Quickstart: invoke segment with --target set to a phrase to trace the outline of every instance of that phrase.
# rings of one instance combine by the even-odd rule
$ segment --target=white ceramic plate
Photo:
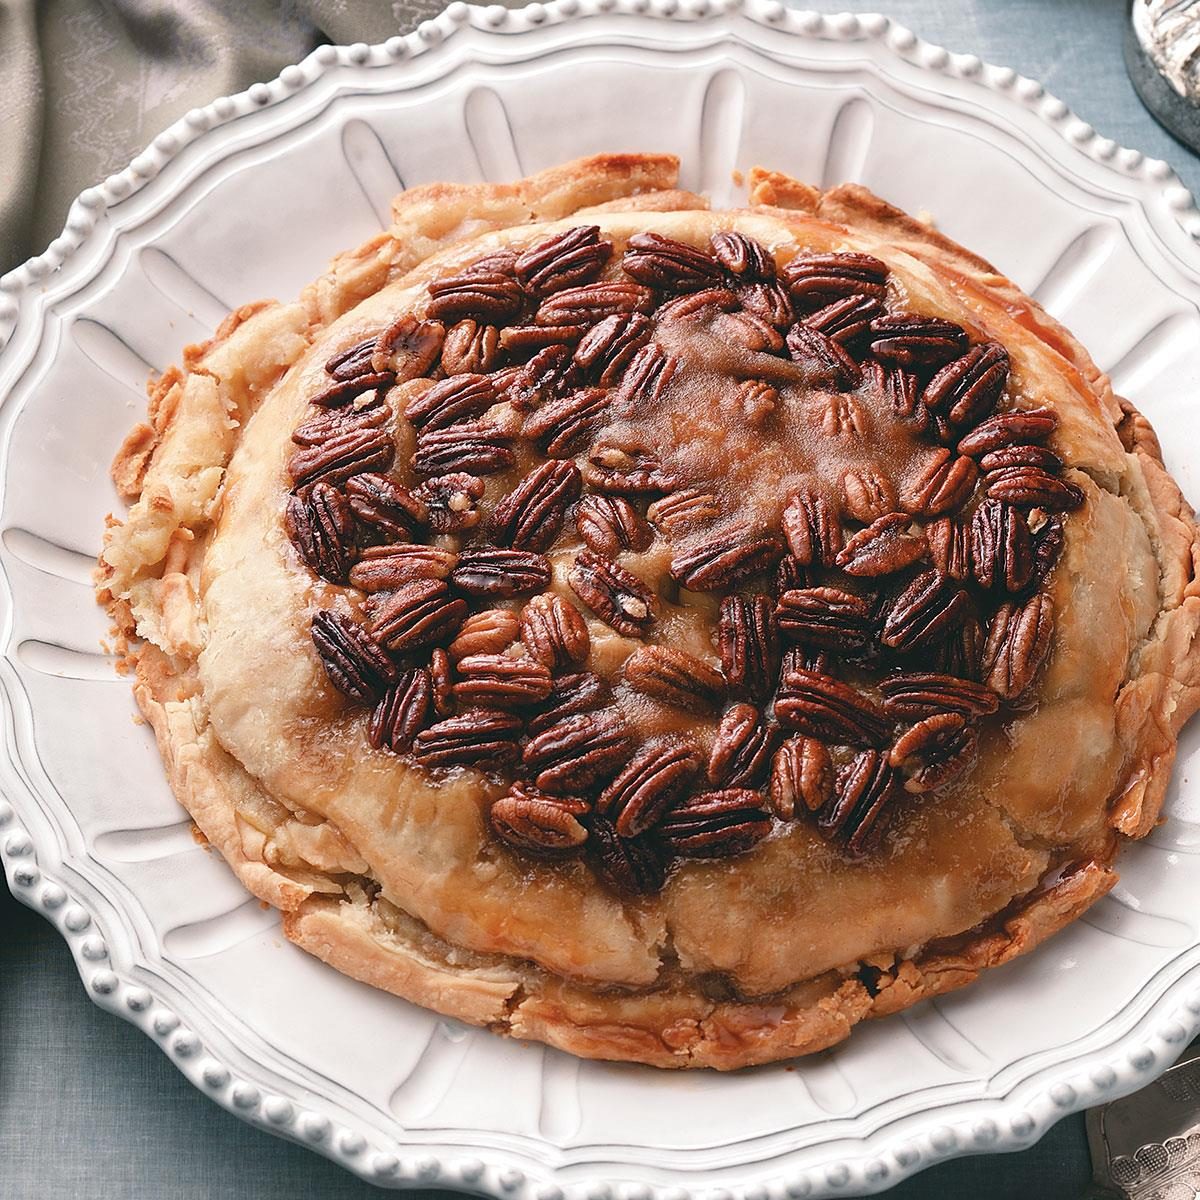
[[[106,468],[119,439],[144,409],[143,381],[241,301],[294,294],[332,254],[376,231],[398,186],[440,179],[507,179],[589,151],[649,149],[679,153],[686,185],[733,199],[732,169],[761,162],[822,183],[857,178],[910,211],[930,210],[945,230],[996,262],[1064,319],[1162,433],[1171,470],[1198,499],[1195,398],[1200,392],[1200,216],[1167,167],[1099,137],[1033,81],[927,45],[882,18],[801,14],[758,0],[743,10],[621,0],[565,0],[516,12],[455,6],[413,35],[375,47],[324,48],[274,81],[189,114],[122,172],[80,196],[61,239],[0,283],[0,380],[3,741],[0,855],[15,893],[62,929],[95,1000],[146,1030],[213,1099],[380,1182],[456,1186],[512,1197],[682,1198],[699,1191],[754,1197],[872,1191],[947,1155],[1026,1146],[1063,1114],[1136,1087],[1170,1063],[1200,1026],[1200,789],[1192,781],[1200,735],[1185,737],[1165,828],[1125,855],[1120,888],[1052,943],[959,993],[857,1031],[845,1046],[810,1060],[723,1076],[587,1063],[461,1027],[350,981],[293,948],[217,858],[199,849],[166,785],[153,743],[99,645],[106,629],[87,582],[104,515],[116,505]]]

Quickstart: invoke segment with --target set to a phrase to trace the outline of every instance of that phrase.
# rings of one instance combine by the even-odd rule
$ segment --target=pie
[[[816,1051],[844,1039],[855,1024],[963,986],[1069,924],[1114,885],[1118,848],[1156,825],[1182,725],[1200,703],[1195,523],[1149,428],[1065,329],[989,264],[854,184],[821,191],[770,170],[751,172],[747,207],[721,212],[678,188],[671,156],[606,154],[507,184],[418,186],[396,199],[391,229],[341,257],[293,303],[248,304],[149,386],[149,419],[125,439],[113,471],[129,512],[110,520],[98,578],[174,790],[207,840],[255,895],[280,909],[287,938],[341,971],[448,1016],[589,1057],[724,1070]]]

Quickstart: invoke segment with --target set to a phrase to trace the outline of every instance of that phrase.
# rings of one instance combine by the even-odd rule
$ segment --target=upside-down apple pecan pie
[[[736,1067],[826,1048],[856,1024],[967,983],[1069,923],[1112,886],[1117,848],[1156,823],[1181,726],[1199,703],[1194,515],[1163,467],[1155,435],[1063,328],[986,263],[855,185],[822,192],[775,173],[753,171],[747,207],[717,212],[676,186],[673,158],[617,155],[578,161],[512,185],[429,185],[399,196],[389,231],[341,258],[294,303],[245,306],[150,387],[150,418],[127,438],[113,469],[130,511],[108,529],[99,590],[119,626],[174,789],[204,835],[256,895],[280,908],[287,937],[344,972],[448,1015],[584,1055],[672,1066]]]

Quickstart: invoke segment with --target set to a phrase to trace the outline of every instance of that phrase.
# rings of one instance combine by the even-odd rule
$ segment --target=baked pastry
[[[591,1057],[727,1069],[822,1049],[857,1024],[965,984],[1068,924],[1113,885],[1117,849],[1156,823],[1181,726],[1198,705],[1196,526],[1145,419],[1121,400],[1073,337],[988,264],[855,185],[822,192],[772,172],[752,172],[748,208],[718,213],[677,185],[673,158],[617,155],[581,160],[512,185],[432,185],[399,196],[390,231],[341,258],[294,303],[245,306],[150,387],[150,418],[122,446],[113,471],[131,509],[109,527],[99,577],[177,796],[251,892],[281,909],[287,937],[346,973],[450,1016]]]

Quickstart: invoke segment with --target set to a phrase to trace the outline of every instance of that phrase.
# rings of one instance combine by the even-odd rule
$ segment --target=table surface
[[[0,889],[0,1200],[61,1199],[102,1194],[124,1200],[181,1200],[229,1194],[243,1200],[341,1200],[379,1193],[308,1151],[246,1126],[193,1089],[154,1045],[137,1031],[90,1005],[58,934]],[[321,40],[377,40],[411,23],[427,0],[386,5],[373,0],[192,1],[179,21],[190,24],[178,62],[167,51],[147,60],[136,22],[143,0],[110,0],[103,6],[76,0],[8,0],[0,5],[0,64],[14,28],[44,61],[41,89],[16,100],[0,81],[0,145],[19,146],[13,123],[45,131],[24,146],[28,196],[6,209],[0,193],[0,272],[40,249],[61,225],[69,197],[133,156],[161,128],[199,101],[268,77]],[[926,38],[958,52],[972,52],[1040,80],[1103,134],[1171,163],[1190,188],[1200,191],[1200,159],[1165,133],[1142,107],[1125,75],[1122,54],[1128,0],[880,0],[879,4],[808,2],[820,11],[885,11]],[[887,1193],[896,1200],[971,1196],[973,1200],[1066,1200],[1081,1195],[1089,1174],[1081,1114],[1062,1121],[1035,1147],[1018,1154],[962,1159],[933,1168]],[[93,115],[108,112],[130,62],[141,72],[141,98],[128,115],[109,122],[104,140],[55,137],[50,116],[56,110],[54,37],[85,36],[86,103]],[[81,105],[77,77],[69,94]]]

